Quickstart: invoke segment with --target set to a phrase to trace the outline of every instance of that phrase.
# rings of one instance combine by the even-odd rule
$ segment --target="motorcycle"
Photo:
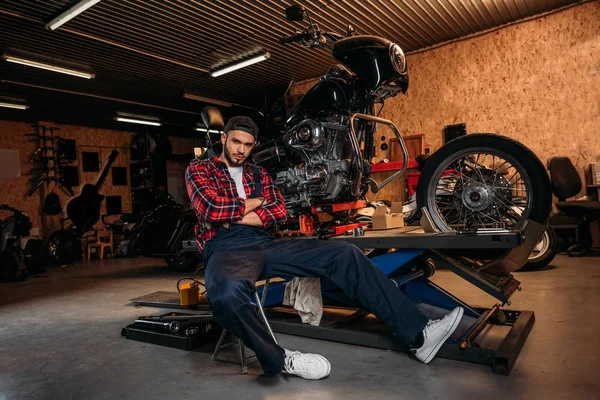
[[[29,237],[32,226],[32,221],[26,212],[13,208],[6,204],[0,204],[0,211],[6,211],[13,214],[0,223],[0,280],[4,280],[17,281],[24,280],[30,275],[45,272],[47,265],[47,250],[45,242],[37,237]]]
[[[308,28],[282,39],[280,43],[295,43],[308,48],[328,48],[340,63],[331,67],[321,79],[294,106],[285,121],[283,135],[256,147],[252,159],[273,174],[291,215],[311,214],[311,207],[316,205],[349,202],[365,198],[369,192],[374,193],[405,174],[408,163],[408,153],[401,135],[394,122],[375,116],[375,104],[383,104],[387,99],[407,92],[409,82],[408,67],[404,52],[398,44],[382,37],[359,35],[349,26],[346,38],[332,32],[322,32],[311,19],[309,11],[296,4],[285,10],[289,21],[308,21]],[[528,148],[512,139],[498,135],[485,133],[466,135],[450,141],[433,154],[423,168],[417,191],[418,210],[426,209],[434,225],[443,232],[471,232],[479,230],[520,229],[527,219],[544,224],[551,210],[551,186],[543,164]],[[387,125],[398,139],[403,155],[403,167],[381,182],[376,182],[370,175],[376,125]]]
[[[177,203],[171,194],[161,188],[152,190],[144,207],[144,212],[135,222],[135,226],[130,232],[127,250],[127,256],[134,257],[141,255],[148,257],[159,257],[164,258],[169,269],[179,272],[187,272],[195,270],[201,261],[201,256],[198,250],[195,238],[194,227],[197,222],[197,218],[193,209],[184,211],[181,205]]]

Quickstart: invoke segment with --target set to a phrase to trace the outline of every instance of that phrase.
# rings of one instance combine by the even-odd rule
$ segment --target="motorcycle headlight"
[[[390,60],[395,69],[399,73],[404,74],[406,71],[406,60],[404,52],[398,44],[393,43],[390,47],[389,52],[390,56]]]

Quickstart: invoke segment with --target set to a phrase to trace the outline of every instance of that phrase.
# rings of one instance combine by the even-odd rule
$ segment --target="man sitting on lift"
[[[229,120],[221,137],[223,153],[208,160],[192,162],[186,172],[187,190],[200,222],[196,228],[199,247],[204,260],[206,289],[216,321],[254,351],[266,376],[274,376],[282,372],[299,376],[306,379],[320,379],[329,375],[331,367],[326,357],[315,354],[306,354],[282,348],[273,339],[257,314],[256,306],[251,303],[256,281],[270,277],[322,277],[330,279],[365,310],[377,316],[391,331],[422,362],[429,363],[445,341],[457,327],[463,314],[463,309],[458,307],[439,320],[431,321],[357,247],[343,241],[303,240],[277,240],[265,229],[274,224],[286,220],[286,210],[282,196],[265,169],[252,164],[248,158],[257,140],[258,128],[250,118],[238,116]]]

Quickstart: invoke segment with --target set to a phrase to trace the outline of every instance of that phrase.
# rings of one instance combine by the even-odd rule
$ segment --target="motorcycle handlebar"
[[[303,39],[303,35],[304,34],[300,33],[298,34],[297,34],[285,37],[279,39],[279,42],[282,44],[297,42],[299,42]]]

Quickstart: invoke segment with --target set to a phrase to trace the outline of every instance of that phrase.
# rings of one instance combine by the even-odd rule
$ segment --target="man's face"
[[[255,144],[255,140],[253,136],[246,132],[238,130],[232,130],[227,133],[223,133],[221,136],[221,141],[223,145],[223,153],[227,162],[230,167],[240,167],[250,154]]]

